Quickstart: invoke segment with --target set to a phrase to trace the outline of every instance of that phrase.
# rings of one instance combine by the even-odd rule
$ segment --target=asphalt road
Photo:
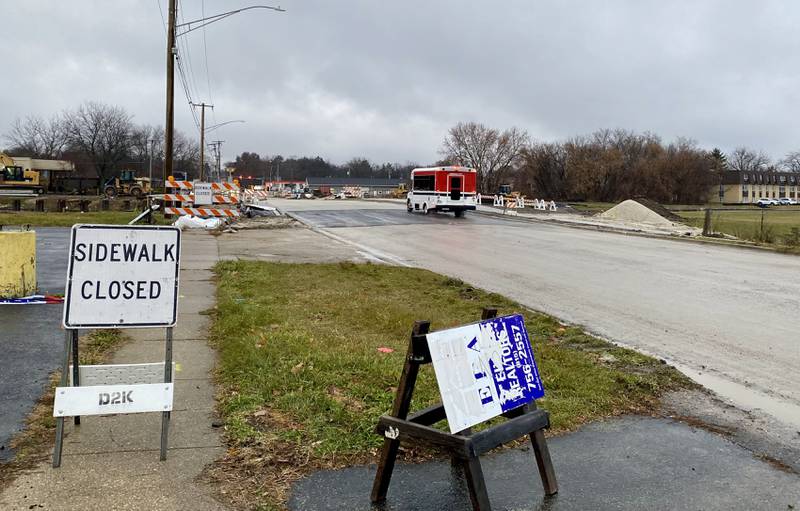
[[[765,412],[793,431],[800,429],[800,356],[796,322],[800,293],[800,258],[757,250],[616,234],[472,214],[457,220],[451,215],[406,214],[402,204],[354,201],[306,200],[276,200],[271,203],[337,239],[343,240],[390,262],[418,266],[459,278],[485,289],[504,294],[528,306],[585,327],[589,331],[666,360],[743,409]]]
[[[571,434],[548,439],[560,492],[553,498],[544,497],[533,453],[529,448],[505,450],[482,456],[481,463],[492,508],[519,511],[602,510],[617,511],[651,509],[668,510],[792,510],[800,503],[800,487],[797,475],[782,471],[754,457],[747,451],[716,434],[673,421],[646,417],[626,417],[590,424]],[[459,471],[452,471],[448,460],[422,463],[397,463],[382,511],[471,510],[466,486]],[[293,488],[287,508],[299,511],[375,511],[369,500],[376,465],[315,472],[301,480]]]
[[[13,454],[9,446],[9,441],[24,425],[24,420],[45,389],[49,376],[59,365],[62,354],[64,334],[60,326],[62,309],[60,305],[0,305],[0,392],[0,462],[10,459]],[[37,228],[37,277],[40,292],[53,293],[63,293],[65,284],[69,230],[64,228]]]

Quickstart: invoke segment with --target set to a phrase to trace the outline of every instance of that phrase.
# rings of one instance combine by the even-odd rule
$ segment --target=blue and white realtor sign
[[[544,391],[522,315],[512,315],[427,334],[427,339],[437,380],[451,432],[456,433],[544,396]]]

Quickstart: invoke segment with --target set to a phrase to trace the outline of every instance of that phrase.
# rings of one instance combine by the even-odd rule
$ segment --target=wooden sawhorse
[[[545,494],[549,496],[556,494],[558,489],[556,478],[543,430],[549,427],[549,414],[545,410],[537,409],[534,403],[512,410],[502,415],[509,420],[474,434],[469,429],[453,434],[436,429],[432,425],[447,418],[441,403],[408,415],[420,365],[432,363],[426,337],[431,323],[427,321],[417,321],[414,325],[407,355],[391,414],[381,416],[375,431],[385,437],[371,494],[371,501],[376,504],[385,501],[401,440],[435,449],[449,453],[454,463],[463,467],[474,511],[490,511],[491,507],[480,462],[479,456],[494,448],[527,435],[531,440]],[[496,317],[497,309],[483,309],[482,320]]]

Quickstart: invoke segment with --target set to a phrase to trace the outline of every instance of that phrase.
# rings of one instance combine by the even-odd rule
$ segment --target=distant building
[[[751,172],[727,171],[722,175],[721,183],[711,186],[710,203],[736,204],[756,203],[760,198],[788,198],[800,201],[800,173],[792,172],[762,171]]]
[[[325,178],[313,177],[307,177],[306,182],[309,189],[313,192],[318,192],[322,195],[338,194],[346,188],[350,189],[358,187],[363,191],[364,196],[377,197],[388,195],[402,184],[406,184],[406,179],[366,178],[332,177]]]
[[[284,191],[291,191],[302,190],[306,185],[305,181],[285,180],[279,181],[268,181],[264,182],[263,186],[266,190],[275,192]]]

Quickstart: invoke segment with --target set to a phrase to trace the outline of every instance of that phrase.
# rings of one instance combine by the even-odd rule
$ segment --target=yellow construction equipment
[[[405,199],[407,195],[408,191],[406,187],[405,183],[400,183],[398,187],[394,189],[390,192],[390,197],[398,199]]]
[[[5,191],[41,194],[44,192],[44,188],[40,183],[38,171],[25,169],[21,166],[15,164],[14,159],[3,153],[0,153],[0,190]]]
[[[135,176],[135,172],[131,170],[122,170],[119,177],[114,177],[108,180],[104,186],[104,192],[107,197],[113,198],[119,195],[129,195],[141,199],[152,192],[151,183],[149,178],[140,178]]]

